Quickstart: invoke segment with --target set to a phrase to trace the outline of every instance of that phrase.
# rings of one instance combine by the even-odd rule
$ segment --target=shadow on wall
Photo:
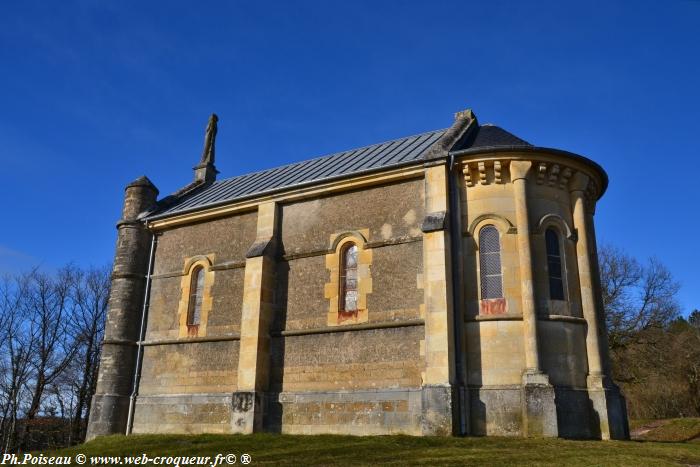
[[[558,428],[560,438],[577,439],[601,439],[600,418],[594,408],[592,400],[589,397],[587,390],[562,387],[555,387],[555,400]]]
[[[481,396],[481,389],[483,385],[483,369],[481,349],[481,336],[479,330],[479,323],[475,321],[469,321],[464,324],[465,339],[463,347],[467,356],[466,361],[466,377],[469,425],[469,436],[487,436],[487,407]],[[478,297],[477,282],[471,274],[467,273],[464,276],[463,285],[464,283],[463,296],[466,300],[473,300],[466,297]],[[464,255],[463,262],[464,272],[477,272],[476,254]],[[475,251],[475,241],[470,237],[463,240],[471,243],[463,246],[464,251]],[[464,316],[470,319],[475,318],[475,313],[467,309]]]
[[[285,351],[285,337],[280,334],[286,327],[289,273],[289,264],[285,261],[278,261],[275,273],[275,304],[273,308],[274,314],[270,328],[270,369],[268,390],[265,395],[265,406],[263,420],[264,431],[276,433],[281,433],[282,427],[283,407],[279,400],[283,387]],[[284,249],[281,245],[279,251],[280,256],[284,254]]]

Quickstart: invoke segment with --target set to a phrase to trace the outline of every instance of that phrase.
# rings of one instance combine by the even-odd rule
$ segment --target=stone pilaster
[[[554,389],[549,382],[548,376],[541,371],[538,349],[538,334],[533,281],[533,266],[530,239],[530,225],[527,198],[527,175],[533,163],[529,161],[511,161],[510,172],[513,185],[516,216],[517,239],[519,259],[520,282],[525,350],[525,370],[523,374],[522,389],[523,432],[525,436],[557,437],[558,433]]]
[[[603,326],[605,326],[601,300],[597,298],[596,287],[600,286],[596,260],[591,258],[596,254],[595,240],[592,236],[592,215],[586,207],[586,193],[589,183],[589,178],[586,174],[579,172],[573,176],[570,187],[574,226],[578,237],[576,250],[583,315],[587,324],[586,347],[588,366],[587,386],[592,406],[591,430],[595,436],[599,434],[602,439],[629,439],[626,410],[624,398],[605,370],[607,366],[606,358],[607,352],[600,346],[606,341],[601,342],[601,336],[605,337]]]
[[[268,389],[270,360],[270,344],[269,327],[272,320],[275,264],[277,207],[273,201],[259,205],[258,212],[257,233],[255,242],[248,252],[245,269],[238,376],[238,390],[233,396],[232,432],[251,433],[261,431],[263,427],[264,393]]]
[[[448,206],[448,174],[445,162],[431,164],[425,171],[425,196],[426,218],[423,224],[423,246],[425,318],[425,360],[426,366],[422,392],[422,432],[426,435],[450,435],[457,429],[453,407],[455,395],[454,388],[455,369],[453,317],[450,240],[446,227]]]
[[[117,224],[118,234],[116,252],[113,267],[109,306],[105,328],[105,334],[96,390],[93,398],[87,434],[87,440],[102,435],[126,433],[130,397],[133,390],[134,373],[145,290],[151,240],[151,234],[139,218],[140,214],[154,207],[158,193],[156,187],[144,176],[126,186],[122,217]]]

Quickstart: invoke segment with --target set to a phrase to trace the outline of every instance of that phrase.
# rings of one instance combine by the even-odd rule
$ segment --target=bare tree
[[[74,339],[69,331],[73,306],[70,293],[74,285],[76,272],[74,267],[66,266],[54,276],[35,271],[31,276],[25,310],[33,328],[35,336],[35,343],[31,361],[32,369],[31,399],[25,417],[24,431],[21,437],[21,450],[27,450],[31,446],[29,437],[33,422],[39,413],[45,391],[68,367],[77,349]]]
[[[615,247],[605,246],[600,250],[599,259],[603,300],[605,308],[614,378],[622,385],[627,397],[630,415],[642,418],[657,418],[700,415],[700,326],[693,323],[700,322],[700,313],[691,313],[688,320],[681,317],[677,296],[679,286],[668,269],[654,257],[643,264]]]
[[[609,335],[609,345],[613,352],[632,343],[641,338],[652,337],[639,332],[653,328],[659,328],[668,324],[679,316],[679,306],[676,298],[679,286],[668,269],[655,258],[649,259],[645,265],[618,249],[610,246],[604,246],[599,253],[602,292]]]
[[[46,274],[35,269],[28,273],[0,278],[0,450],[8,452],[80,443],[84,439],[90,408],[90,399],[95,390],[110,286],[110,267],[82,269],[68,265],[54,274]]]
[[[0,334],[2,338],[0,350],[2,354],[2,378],[0,378],[0,390],[2,394],[2,419],[0,423],[1,448],[5,453],[14,450],[17,439],[17,423],[21,413],[21,403],[25,389],[30,377],[30,363],[35,348],[34,333],[23,312],[28,295],[28,285],[30,281],[31,274],[13,277],[5,277],[0,284]]]
[[[76,307],[73,316],[73,327],[74,337],[77,344],[75,390],[76,400],[71,422],[71,443],[79,442],[84,439],[90,408],[90,399],[95,390],[107,309],[110,286],[110,268],[92,268],[86,271],[79,271],[75,278],[72,295]]]

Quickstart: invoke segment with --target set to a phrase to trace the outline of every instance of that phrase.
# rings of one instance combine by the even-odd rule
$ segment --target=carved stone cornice
[[[463,165],[462,170],[466,186],[473,187],[477,182],[481,185],[497,184],[501,184],[505,183],[504,178],[507,166],[507,162],[499,160],[486,160],[482,161],[467,162]]]
[[[574,172],[571,168],[563,165],[545,162],[536,162],[536,174],[537,172],[536,182],[539,186],[545,184],[551,187],[556,187],[562,189],[566,189],[568,185],[568,182]]]
[[[479,185],[502,184],[511,182],[514,177],[512,163],[522,161],[529,161],[533,166],[527,170],[527,178],[537,185],[550,187],[570,192],[578,190],[583,191],[586,201],[594,204],[600,195],[601,188],[597,180],[592,177],[587,171],[583,171],[574,164],[570,165],[558,162],[543,160],[537,158],[529,159],[506,159],[496,158],[490,159],[463,161],[462,166],[462,173],[464,178],[465,186],[469,188]]]

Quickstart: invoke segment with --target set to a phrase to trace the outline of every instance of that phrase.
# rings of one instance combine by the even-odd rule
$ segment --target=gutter
[[[143,345],[145,337],[146,320],[147,318],[150,299],[150,293],[152,270],[156,244],[157,244],[156,234],[152,231],[152,236],[151,243],[144,296],[141,318],[139,337],[137,344],[137,355],[133,378],[133,385],[132,393],[130,397],[126,430],[125,434],[130,435],[132,431],[135,406],[135,401],[138,394],[143,356]]]
[[[464,379],[462,362],[464,357],[462,348],[463,336],[463,323],[462,314],[463,304],[461,294],[462,286],[460,273],[462,266],[462,257],[459,203],[457,185],[454,180],[453,171],[455,156],[449,152],[448,161],[449,229],[450,239],[452,295],[453,305],[453,323],[455,358],[455,376],[457,384],[456,405],[459,421],[459,435],[466,435],[468,430],[466,413],[467,403],[464,392],[466,385]]]

